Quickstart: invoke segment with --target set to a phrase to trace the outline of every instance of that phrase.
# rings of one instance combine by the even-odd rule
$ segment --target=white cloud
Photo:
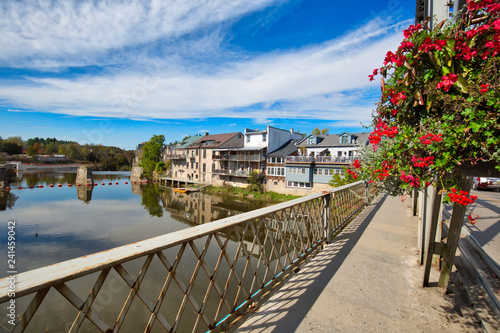
[[[62,66],[95,65],[98,60],[101,64],[108,62],[103,56],[117,52],[115,60],[119,57],[119,50],[126,47],[132,47],[160,40],[164,42],[200,31],[214,24],[220,24],[282,0],[213,0],[209,1],[195,0],[141,0],[119,1],[64,0],[48,1],[24,0],[26,1],[5,1],[0,4],[0,49],[0,64],[15,67],[56,68]]]
[[[258,56],[238,55],[232,59],[212,60],[210,64],[192,63],[178,55],[206,49],[213,53],[220,37],[215,30],[198,38],[176,39],[179,35],[192,33],[213,23],[227,21],[263,7],[278,0],[150,1],[149,8],[134,0],[125,9],[124,4],[110,1],[74,3],[66,2],[34,9],[30,6],[21,7],[11,2],[1,5],[0,28],[17,36],[25,36],[16,49],[0,54],[0,60],[13,66],[24,65],[32,57],[47,65],[66,66],[72,61],[94,64],[100,54],[164,38],[170,46],[165,57],[152,56],[146,52],[130,52],[130,65],[98,75],[84,75],[67,78],[59,76],[25,77],[26,82],[15,84],[0,83],[0,98],[16,108],[78,116],[138,119],[139,120],[219,117],[252,118],[265,122],[269,118],[291,118],[334,119],[353,123],[370,119],[373,102],[362,104],[363,97],[378,88],[376,83],[369,83],[368,76],[374,68],[379,67],[387,50],[394,50],[401,39],[401,25],[382,27],[376,19],[338,39],[296,50],[275,52]],[[45,32],[29,27],[23,29],[22,21],[44,23],[45,14],[57,24],[48,24]],[[0,36],[0,47],[8,45],[8,37]],[[22,46],[24,57],[16,56]]]

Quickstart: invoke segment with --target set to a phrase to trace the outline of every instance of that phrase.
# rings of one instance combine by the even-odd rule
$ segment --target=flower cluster
[[[491,86],[488,84],[483,84],[479,87],[481,87],[480,93],[485,93],[489,91],[489,89],[487,89]]]
[[[372,172],[375,176],[376,174],[376,178],[383,180],[390,176],[389,171],[394,167],[394,163],[395,162],[391,161],[384,160],[382,163],[382,167]]]
[[[440,82],[437,84],[437,88],[439,89],[443,89],[444,91],[448,92],[450,88],[458,79],[458,75],[456,74],[450,74],[447,76],[443,76],[442,78],[442,82]]]
[[[400,103],[405,101],[407,97],[405,96],[406,91],[399,92],[395,92],[395,90],[391,89],[388,93],[388,97],[389,97],[392,104],[395,105],[399,105]]]
[[[471,195],[469,197],[469,192],[460,190],[461,191],[457,191],[456,188],[451,188],[452,193],[448,193],[448,196],[452,202],[460,204],[465,206],[471,204],[473,204],[477,198],[477,196]]]
[[[439,40],[433,41],[431,37],[427,37],[419,48],[419,51],[429,52],[433,50],[442,50],[444,46],[448,45],[447,44],[446,40]]]
[[[433,144],[431,143],[433,142],[439,142],[443,140],[442,138],[442,134],[437,134],[437,135],[428,133],[430,134],[428,134],[423,136],[419,138],[421,143],[425,145]]]
[[[383,121],[379,121],[377,125],[375,130],[370,134],[369,138],[369,142],[374,145],[378,144],[381,140],[383,136],[386,136],[391,138],[397,135],[398,134],[398,130],[396,126],[390,127],[385,123]]]
[[[398,56],[398,53],[395,54],[390,51],[388,51],[385,58],[384,63],[384,65],[386,65],[390,63],[396,63],[396,66],[399,67],[404,65],[404,63],[407,59],[405,55],[399,54]]]
[[[371,75],[369,75],[370,81],[373,81],[374,79],[374,75],[375,77],[378,73],[378,69],[374,69],[373,74]]]
[[[424,158],[418,157],[413,156],[412,158],[413,166],[416,167],[420,167],[422,168],[427,167],[433,164],[434,157],[432,156],[426,157]]]
[[[352,176],[352,178],[356,180],[358,177],[358,176],[357,172],[354,171],[350,169],[347,169],[347,173]]]
[[[405,30],[403,32],[405,38],[411,38],[414,33],[419,31],[422,30],[422,25],[420,24],[415,25],[411,25]]]
[[[359,160],[360,159],[356,159],[353,163],[353,167],[356,169],[360,169],[361,168],[361,164]]]
[[[411,175],[407,175],[406,173],[402,171],[401,174],[400,179],[405,182],[416,188],[420,187],[420,179]]]
[[[467,6],[469,11],[480,11],[484,8],[485,8],[487,12],[494,15],[500,13],[500,5],[497,0],[487,0],[479,1],[471,0],[467,0]]]

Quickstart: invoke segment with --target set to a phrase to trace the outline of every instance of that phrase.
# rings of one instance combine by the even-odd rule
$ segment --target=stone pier
[[[89,167],[79,166],[81,167],[78,167],[76,179],[76,184],[79,184],[86,185],[88,182],[92,187],[94,183],[92,173],[92,169],[93,168]]]
[[[136,181],[140,181],[142,180],[143,168],[138,166],[133,166],[132,168],[131,175],[131,179],[130,177],[131,182]]]
[[[5,189],[3,188],[9,187],[10,184],[9,183],[7,173],[7,168],[5,167],[0,167],[0,189]]]

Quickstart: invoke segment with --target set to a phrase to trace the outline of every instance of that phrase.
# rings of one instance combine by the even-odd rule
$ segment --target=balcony
[[[266,159],[264,155],[260,154],[213,154],[211,159],[218,160],[234,161],[253,162],[258,162],[263,161]]]
[[[287,156],[286,159],[286,163],[313,163],[314,161],[314,157],[308,156]]]
[[[173,160],[182,159],[186,159],[186,155],[184,154],[165,154],[163,155],[165,159],[175,159]]]
[[[323,163],[327,164],[328,163],[343,163],[348,164],[353,162],[355,160],[360,158],[356,156],[341,157],[327,156],[319,156],[315,157],[309,156],[286,156],[286,163]]]
[[[226,176],[245,177],[249,177],[251,174],[252,170],[238,170],[222,169],[212,170],[212,174],[216,174]],[[263,172],[259,172],[257,173],[261,176],[263,176]]]

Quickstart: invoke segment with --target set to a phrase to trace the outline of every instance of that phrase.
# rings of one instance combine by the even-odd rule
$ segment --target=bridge
[[[351,330],[357,330],[359,320],[373,331],[372,321],[377,320],[379,324],[389,322],[391,316],[415,318],[408,305],[417,298],[410,293],[417,287],[409,279],[416,270],[408,271],[397,257],[401,243],[408,258],[416,263],[416,242],[407,235],[416,236],[417,223],[407,224],[410,217],[416,222],[409,209],[395,199],[390,200],[378,195],[374,187],[358,182],[349,185],[224,219],[27,272],[16,274],[14,282],[10,277],[0,280],[0,304],[8,312],[14,298],[15,314],[11,322],[1,321],[4,332],[77,332],[84,331],[107,332],[209,332],[234,331],[248,318],[241,331],[270,331],[277,327],[282,331],[289,327],[299,330],[333,323],[336,317],[350,315]],[[336,303],[328,292],[331,282],[339,290],[358,298],[355,302]],[[419,303],[427,313],[433,313],[434,323],[440,317],[435,308],[443,303],[424,303]],[[381,304],[378,312],[355,307],[356,302],[363,304]],[[314,319],[306,319],[309,310],[314,311]],[[316,269],[321,266],[331,268],[326,273]],[[321,313],[329,308],[327,318]],[[490,326],[499,329],[498,321]],[[383,285],[374,288],[376,280]],[[371,241],[365,242],[362,238],[371,237]],[[9,289],[16,293],[11,298]],[[427,293],[419,286],[420,293]],[[289,297],[291,289],[295,296]],[[475,323],[465,322],[472,327]]]

